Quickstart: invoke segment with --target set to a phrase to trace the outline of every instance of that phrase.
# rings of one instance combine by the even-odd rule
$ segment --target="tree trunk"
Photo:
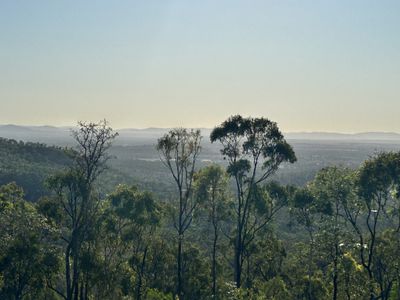
[[[238,191],[238,201],[239,207],[238,205],[237,224],[237,235],[235,243],[235,251],[234,272],[236,287],[239,288],[241,287],[241,280],[242,266],[242,262],[241,264],[243,250],[242,239],[242,212],[241,197]]]
[[[177,262],[177,274],[178,280],[177,291],[177,295],[178,295],[180,300],[183,300],[184,298],[182,287],[182,253],[183,247],[182,249],[183,235],[179,233],[178,242]]]
[[[235,279],[236,287],[239,288],[241,287],[241,258],[242,250],[241,237],[241,233],[239,233],[237,237],[235,248],[235,259],[234,263],[235,273]]]
[[[141,265],[138,275],[138,281],[136,291],[136,300],[140,300],[142,295],[142,284],[145,265],[146,258],[148,249],[148,247],[146,247],[143,254]]]
[[[339,205],[337,201],[336,200],[335,226],[334,235],[335,241],[335,251],[333,263],[334,263],[334,268],[333,273],[334,271],[333,278],[333,300],[337,300],[338,294],[338,266],[339,248],[338,225]]]
[[[74,300],[78,300],[79,294],[79,278],[78,259],[78,247],[76,239],[75,239],[73,247],[73,281],[72,279],[73,287],[72,285],[73,291],[73,298]]]
[[[72,289],[71,285],[70,268],[70,256],[71,244],[68,244],[67,248],[65,252],[65,268],[66,266],[65,272],[66,286],[67,300],[72,300]]]
[[[80,300],[84,300],[84,284],[81,284],[80,289]]]
[[[350,288],[349,286],[350,278],[348,277],[351,277],[347,274],[345,274],[345,290],[347,298],[347,300],[351,300]]]
[[[310,244],[309,254],[308,263],[308,299],[311,300],[312,298],[312,287],[311,283],[312,273],[312,262],[314,246],[314,240],[312,230],[312,228],[309,228]]]
[[[218,236],[217,229],[214,225],[214,238],[213,243],[212,262],[212,293],[214,298],[212,299],[216,299],[217,295],[216,278],[216,249]]]
[[[337,258],[335,258],[334,261],[334,265],[333,286],[333,300],[337,300],[338,290],[338,273],[337,262]]]

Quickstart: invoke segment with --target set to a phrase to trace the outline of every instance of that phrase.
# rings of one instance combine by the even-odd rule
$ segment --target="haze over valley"
[[[257,0],[253,1],[211,0],[138,0],[32,1],[0,0],[0,300],[400,300],[400,0],[351,0]]]

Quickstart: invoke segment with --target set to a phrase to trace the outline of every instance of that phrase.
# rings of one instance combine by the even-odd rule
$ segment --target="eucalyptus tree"
[[[223,222],[228,220],[230,214],[230,202],[228,190],[228,176],[225,170],[220,165],[210,165],[200,170],[196,175],[195,183],[196,189],[196,194],[202,205],[203,210],[205,210],[208,221],[212,228],[212,248],[211,252],[212,260],[211,264],[212,290],[213,299],[218,298],[217,291],[217,251],[219,239],[221,233]]]
[[[317,174],[314,179],[309,185],[310,191],[316,199],[316,203],[324,203],[328,209],[324,210],[325,214],[325,228],[324,232],[327,237],[322,246],[327,250],[327,257],[332,266],[332,285],[333,289],[332,294],[332,299],[338,299],[339,291],[339,266],[344,253],[342,249],[348,241],[345,239],[346,233],[346,227],[343,208],[343,204],[349,202],[354,195],[354,171],[347,168],[342,168],[334,166],[322,169]]]
[[[242,269],[248,242],[263,228],[269,223],[276,212],[275,208],[267,214],[261,215],[257,215],[256,210],[256,203],[259,198],[258,187],[277,171],[282,162],[288,162],[293,163],[297,160],[295,154],[291,146],[285,140],[276,123],[264,118],[244,118],[239,115],[235,115],[230,117],[219,126],[213,129],[210,136],[211,142],[219,141],[222,146],[221,153],[228,162],[227,172],[234,179],[236,191],[236,200],[235,207],[236,227],[234,241],[234,280],[237,287],[240,287],[242,282]]]
[[[270,181],[257,188],[253,205],[252,216],[250,216],[251,227],[248,231],[246,240],[244,246],[244,262],[246,266],[246,271],[242,277],[245,278],[245,288],[250,289],[253,285],[253,281],[261,274],[263,278],[269,272],[271,276],[273,267],[272,265],[280,261],[283,256],[282,250],[279,246],[279,242],[275,240],[273,229],[266,226],[282,208],[288,205],[293,190],[293,186],[283,186],[274,181]],[[261,261],[263,260],[268,261],[268,269]],[[275,259],[272,259],[267,255],[273,255]]]
[[[46,281],[54,275],[58,271],[60,264],[55,246],[57,231],[37,210],[33,204],[25,200],[23,190],[14,183],[11,183],[0,187],[0,282],[0,299],[12,299],[16,300],[30,298],[43,298],[46,292]]]
[[[297,221],[302,225],[303,225],[307,232],[309,237],[308,265],[307,274],[308,272],[307,291],[307,299],[312,300],[312,264],[314,252],[315,240],[315,232],[316,228],[315,217],[318,211],[318,207],[315,200],[316,200],[309,189],[306,187],[297,190],[293,196],[292,205],[292,212],[295,216]]]
[[[176,292],[180,299],[184,299],[185,295],[183,289],[183,250],[184,236],[191,224],[193,219],[193,215],[198,205],[198,200],[193,195],[193,185],[196,162],[201,149],[200,143],[201,141],[201,135],[199,130],[190,130],[183,128],[178,128],[170,131],[162,137],[158,139],[157,148],[160,158],[162,162],[170,172],[176,186],[178,194],[177,201],[173,202],[174,208],[172,215],[174,227],[177,233],[178,241],[176,258],[177,262],[177,285]]]
[[[396,208],[393,214],[398,216],[399,201],[398,203],[400,170],[400,153],[388,152],[383,152],[378,154],[364,162],[358,172],[355,183],[357,188],[357,199],[350,203],[346,203],[344,208],[347,219],[351,224],[359,239],[359,254],[362,265],[368,274],[369,280],[370,299],[388,299],[395,279],[388,279],[385,274],[380,272],[378,261],[380,259],[377,255],[377,249],[379,242],[379,236],[382,232],[385,225],[390,221],[389,212],[389,208]],[[397,223],[392,228],[398,232],[399,228]],[[361,224],[365,224],[367,229],[365,232]],[[378,286],[378,290],[375,287],[374,281]]]
[[[62,230],[62,239],[65,243],[64,255],[65,265],[65,290],[63,291],[56,287],[52,287],[59,295],[68,300],[76,299],[87,299],[89,286],[87,280],[82,276],[79,261],[82,248],[93,223],[98,212],[100,200],[93,192],[95,182],[107,166],[107,162],[110,158],[108,151],[114,139],[117,135],[104,119],[98,123],[92,123],[78,122],[78,128],[72,132],[77,145],[74,151],[69,151],[73,159],[73,165],[65,171],[49,178],[48,183],[49,187],[56,193],[57,203],[62,209],[64,214],[62,219],[58,220]]]
[[[119,185],[114,192],[108,196],[109,206],[105,211],[104,216],[104,223],[106,231],[111,234],[107,241],[106,260],[117,261],[113,268],[120,268],[127,256],[130,257],[129,263],[135,274],[135,299],[139,300],[142,299],[146,278],[153,238],[160,221],[161,215],[160,208],[151,193],[145,192],[141,192],[135,187],[129,187],[125,185]],[[110,286],[110,289],[116,288]]]

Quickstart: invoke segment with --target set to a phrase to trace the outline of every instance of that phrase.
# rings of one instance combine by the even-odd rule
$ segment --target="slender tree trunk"
[[[138,281],[136,291],[136,300],[140,300],[142,296],[143,275],[144,274],[145,264],[146,259],[147,255],[148,247],[145,247],[144,253],[142,259],[141,266],[138,275]]]
[[[14,295],[15,299],[16,300],[21,300],[22,298],[21,296],[22,292],[21,288],[17,288]]]
[[[333,264],[334,262],[334,268],[333,273],[334,271],[333,278],[333,300],[337,300],[338,294],[338,266],[339,248],[338,225],[339,205],[337,201],[336,202],[335,227],[334,235],[335,241],[335,250],[334,259]]]
[[[183,278],[182,274],[183,252],[183,236],[184,228],[183,230],[184,223],[183,225],[184,219],[184,207],[183,200],[184,202],[181,185],[178,187],[179,191],[179,210],[178,231],[178,239],[177,260],[177,294],[180,300],[183,300],[184,298],[182,287],[183,286],[182,282]]]
[[[247,269],[246,272],[247,273],[246,276],[246,288],[249,289],[250,289],[251,285],[250,270],[251,261],[250,259],[250,255],[248,255],[250,254],[246,255],[246,262],[247,260],[246,269]]]
[[[88,289],[89,285],[88,280],[89,282],[89,275],[86,271],[83,277],[82,283],[80,285],[80,294],[79,299],[83,300],[87,300],[88,298]]]
[[[88,280],[87,278],[85,285],[85,290],[84,299],[87,300],[88,300],[89,287]]]
[[[333,284],[333,300],[337,300],[338,292],[338,275],[337,258],[335,258],[334,261],[334,267]]]
[[[212,287],[212,293],[215,300],[217,298],[216,275],[216,251],[218,235],[217,228],[214,224],[214,238],[213,243],[212,262],[212,282],[213,280]]]
[[[309,254],[308,263],[308,299],[311,300],[312,298],[312,287],[311,283],[312,273],[312,262],[314,246],[314,241],[313,237],[312,228],[309,228],[310,244]]]
[[[77,282],[75,283],[74,294],[74,300],[78,300],[79,298],[79,282]]]
[[[179,233],[178,242],[177,263],[177,274],[178,278],[177,295],[178,295],[180,300],[181,300],[185,299],[182,297],[184,297],[182,289],[182,252],[183,248],[182,245],[183,235]]]
[[[242,258],[242,208],[242,201],[239,188],[239,184],[237,182],[238,190],[238,204],[237,225],[237,234],[235,244],[235,251],[234,272],[236,287],[239,288],[241,287],[241,280],[242,266],[241,262]]]
[[[369,284],[370,296],[370,300],[375,300],[375,294],[373,284],[373,277],[372,272],[370,268],[370,267],[367,268],[369,279]]]
[[[240,179],[235,175],[236,188],[237,196],[237,202],[238,206],[237,211],[237,222],[236,227],[237,231],[236,234],[236,238],[234,248],[234,280],[237,288],[240,288],[241,284],[241,252],[242,254],[241,247],[242,233],[241,229],[242,207],[242,201],[240,183]]]
[[[345,290],[347,298],[347,300],[351,300],[350,288],[349,286],[350,278],[348,277],[350,277],[347,273],[345,276]]]
[[[397,297],[400,297],[400,276],[398,273],[397,278]]]
[[[70,258],[71,244],[68,244],[68,245],[65,252],[65,272],[66,286],[67,300],[72,300],[72,293],[70,268]]]
[[[400,252],[400,205],[398,210],[399,216],[399,224],[396,231],[397,239],[396,241],[397,245],[397,250],[399,254]],[[397,297],[400,297],[400,273],[398,269],[397,272]]]
[[[80,300],[84,300],[84,284],[81,284],[80,287],[80,297],[79,298]]]
[[[241,262],[242,246],[241,239],[242,241],[241,231],[239,228],[241,226],[238,226],[238,230],[236,241],[235,250],[235,257],[234,266],[236,287],[239,288],[241,287]]]
[[[77,240],[75,239],[73,246],[73,281],[72,279],[73,285],[73,298],[74,300],[78,300],[79,294],[79,278],[78,259],[78,249]]]

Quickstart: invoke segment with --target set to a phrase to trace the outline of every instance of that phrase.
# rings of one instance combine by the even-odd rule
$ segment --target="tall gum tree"
[[[89,122],[90,123],[78,122],[78,128],[71,133],[77,144],[75,150],[70,152],[73,159],[73,163],[71,167],[64,172],[51,177],[48,181],[48,185],[56,194],[58,205],[62,208],[64,216],[62,224],[63,229],[62,239],[66,244],[64,253],[65,267],[65,290],[63,291],[51,286],[50,287],[66,300],[88,299],[89,293],[89,288],[87,280],[83,278],[79,261],[83,246],[90,228],[93,224],[94,219],[99,207],[99,198],[93,195],[94,184],[98,178],[107,167],[107,162],[110,158],[108,151],[111,146],[114,139],[118,134],[109,126],[106,119],[97,123]]]
[[[387,278],[388,273],[382,274],[377,262],[379,258],[377,254],[377,248],[379,245],[379,237],[383,229],[386,222],[392,225],[394,232],[399,232],[398,214],[399,208],[398,200],[399,192],[400,164],[400,152],[384,152],[378,154],[364,162],[359,170],[355,179],[355,183],[357,190],[357,197],[353,202],[345,203],[344,209],[347,219],[352,226],[359,239],[359,254],[362,265],[367,272],[369,280],[370,299],[389,299],[393,283],[397,278]],[[373,283],[375,281],[379,288],[377,289]],[[390,212],[393,212],[392,217]]]
[[[198,205],[198,201],[193,195],[193,184],[195,169],[195,164],[201,149],[200,145],[201,139],[201,135],[199,130],[190,130],[183,128],[178,128],[170,131],[158,140],[157,148],[161,160],[170,172],[173,178],[177,188],[178,196],[177,201],[174,201],[173,224],[178,236],[177,258],[177,285],[176,292],[180,300],[185,298],[183,287],[183,251],[184,235],[192,223],[194,211]]]
[[[196,175],[195,184],[196,190],[196,194],[207,217],[208,223],[211,228],[212,244],[211,257],[212,255],[211,264],[212,292],[213,299],[219,299],[217,285],[217,251],[223,223],[229,219],[230,215],[230,199],[228,191],[228,175],[222,166],[214,164],[201,169]]]
[[[264,118],[244,118],[238,114],[230,117],[219,126],[213,129],[210,136],[211,142],[219,141],[222,145],[221,153],[228,162],[227,172],[234,180],[236,188],[237,201],[235,206],[236,226],[234,241],[234,280],[238,289],[242,285],[242,269],[249,240],[253,239],[257,232],[266,226],[270,221],[276,212],[276,208],[264,215],[255,217],[255,205],[258,199],[258,186],[277,171],[282,162],[288,162],[293,163],[297,160],[295,154],[291,146],[285,140],[276,123]]]
[[[325,223],[320,225],[328,230],[322,230],[327,240],[322,244],[327,252],[329,260],[332,266],[332,300],[340,299],[340,292],[345,289],[339,287],[339,282],[344,281],[339,279],[339,270],[340,264],[343,259],[343,247],[346,235],[345,228],[345,218],[343,218],[343,204],[352,197],[354,187],[353,183],[354,171],[350,169],[336,166],[332,166],[320,170],[316,175],[314,179],[309,185],[310,190],[316,199],[316,203],[325,203],[325,209],[321,210],[325,218],[320,218]]]

